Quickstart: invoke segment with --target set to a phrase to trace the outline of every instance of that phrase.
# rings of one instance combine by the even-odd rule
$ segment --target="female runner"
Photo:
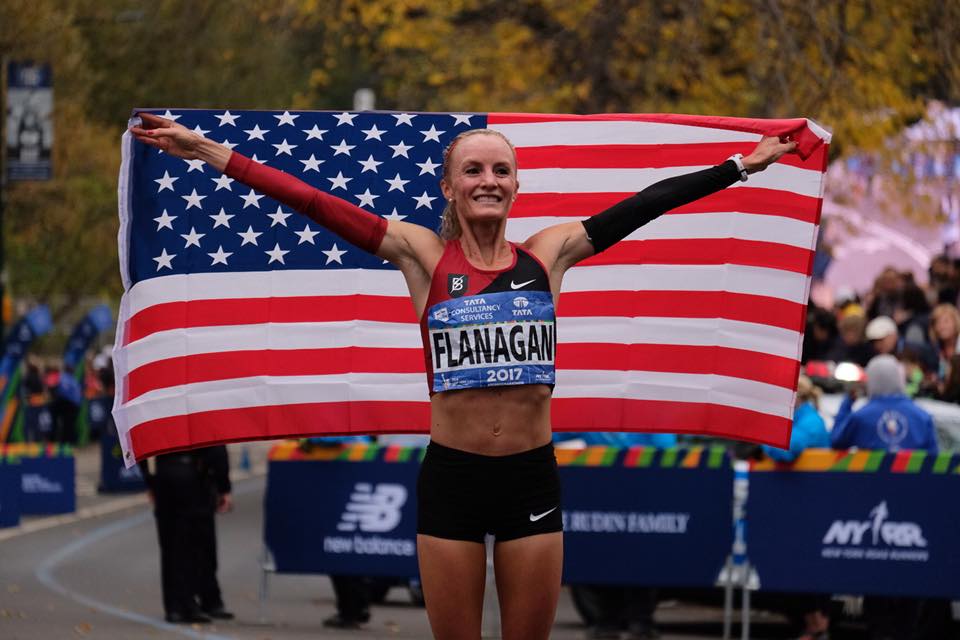
[[[130,129],[137,140],[183,159],[198,159],[242,183],[299,211],[357,246],[392,263],[402,272],[421,323],[431,400],[431,438],[418,480],[418,559],[428,616],[435,638],[479,640],[486,566],[484,535],[495,535],[494,567],[504,640],[548,639],[561,587],[562,527],[559,480],[551,440],[550,402],[554,381],[555,307],[564,273],[576,263],[603,250],[662,213],[722,189],[764,168],[796,147],[795,142],[765,137],[748,157],[736,156],[715,167],[664,180],[588,219],[550,226],[517,245],[505,239],[506,220],[519,189],[515,148],[501,133],[487,129],[466,131],[451,142],[444,155],[441,189],[447,203],[440,234],[415,224],[384,219],[312,187],[291,176],[255,162],[172,121],[143,112],[142,125]]]

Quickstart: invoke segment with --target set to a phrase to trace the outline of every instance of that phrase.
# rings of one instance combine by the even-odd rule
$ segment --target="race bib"
[[[555,383],[554,359],[556,343],[555,313],[551,293],[541,291],[527,291],[520,293],[507,291],[452,299],[435,304],[428,311],[428,334],[434,374],[433,391],[511,385]]]

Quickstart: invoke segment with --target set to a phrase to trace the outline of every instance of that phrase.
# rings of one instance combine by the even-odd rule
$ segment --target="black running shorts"
[[[483,542],[486,533],[490,533],[500,542],[538,534],[562,531],[562,514],[560,504],[560,482],[553,445],[549,444],[529,451],[503,456],[488,456],[461,451],[430,442],[421,466],[417,487],[418,509],[418,533],[448,539]]]

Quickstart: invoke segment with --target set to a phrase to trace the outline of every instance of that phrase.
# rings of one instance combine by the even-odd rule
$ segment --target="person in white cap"
[[[900,340],[897,326],[893,319],[888,316],[879,316],[868,323],[865,330],[865,335],[867,339],[872,345],[877,355],[887,354],[896,355],[900,349]]]

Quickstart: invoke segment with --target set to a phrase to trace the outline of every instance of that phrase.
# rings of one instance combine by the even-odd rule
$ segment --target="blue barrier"
[[[0,528],[19,526],[20,512],[21,474],[19,461],[15,458],[0,455]]]
[[[918,451],[901,453],[809,451],[791,468],[769,464],[755,466],[750,479],[750,496],[748,506],[750,560],[757,570],[762,590],[924,597],[960,598],[960,457],[943,454],[937,458]]]
[[[0,454],[19,458],[21,475],[20,480],[20,512],[24,515],[41,515],[67,513],[76,511],[76,494],[75,461],[72,450],[69,446],[63,445],[32,443],[18,443],[0,447]]]
[[[146,487],[139,466],[126,467],[123,461],[119,438],[111,413],[113,397],[103,396],[90,399],[88,405],[88,413],[91,432],[100,434],[101,465],[98,491],[106,493],[143,491]]]

